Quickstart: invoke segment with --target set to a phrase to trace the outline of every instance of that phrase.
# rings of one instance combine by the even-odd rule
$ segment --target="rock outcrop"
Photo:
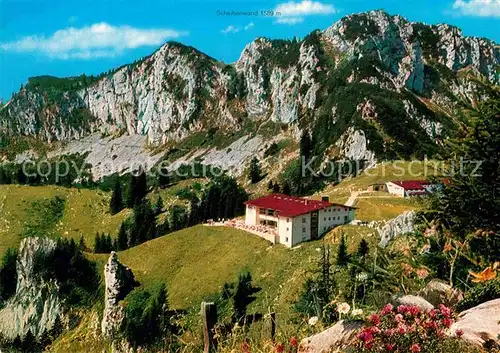
[[[435,306],[442,304],[449,307],[453,307],[455,305],[461,300],[463,299],[463,294],[460,290],[452,288],[450,285],[443,281],[438,279],[433,279],[428,283],[422,291],[420,291],[419,295],[430,303]]]
[[[312,353],[341,352],[342,349],[352,344],[357,335],[358,331],[362,328],[363,324],[362,322],[347,322],[342,320],[338,322],[333,326],[326,330],[318,334],[303,339],[300,343],[298,351],[300,353]]]
[[[105,288],[105,305],[101,327],[102,334],[107,337],[113,337],[120,330],[124,317],[124,309],[119,303],[137,284],[131,269],[121,264],[115,252],[112,252],[109,259],[104,268]]]
[[[323,31],[312,32],[301,41],[289,41],[258,38],[245,47],[236,63],[226,65],[190,47],[174,42],[166,43],[150,56],[92,79],[85,77],[61,79],[46,77],[32,78],[0,111],[0,132],[10,135],[35,136],[46,141],[63,141],[80,140],[93,134],[104,135],[108,140],[124,134],[144,136],[144,143],[155,146],[176,142],[197,133],[215,130],[227,131],[229,135],[242,130],[246,133],[255,133],[255,127],[276,124],[298,130],[307,129],[332,158],[366,159],[369,165],[382,158],[387,159],[424,153],[431,156],[440,145],[442,139],[455,131],[455,122],[450,117],[458,107],[458,97],[473,100],[476,95],[488,96],[468,75],[484,77],[489,84],[500,84],[500,49],[493,41],[463,36],[459,29],[446,25],[433,26],[410,22],[400,16],[392,16],[382,11],[373,11],[345,17]],[[113,161],[114,154],[104,150],[105,161]],[[129,154],[145,158],[136,149]],[[103,172],[110,175],[116,168]],[[229,142],[235,142],[244,132]]]
[[[407,234],[413,232],[415,227],[414,223],[416,215],[415,211],[405,211],[405,212],[393,219],[389,221],[384,225],[378,229],[379,234],[381,239],[379,245],[384,248],[389,242],[397,236]]]
[[[41,261],[51,255],[56,247],[56,242],[48,238],[40,238],[32,237],[23,239],[20,245],[16,267],[17,269],[17,283],[16,292],[14,296],[8,300],[5,306],[0,312],[0,331],[3,336],[9,339],[13,339],[17,336],[24,337],[29,330],[35,337],[39,337],[47,330],[51,329],[56,320],[62,313],[62,307],[58,293],[58,285],[55,280],[44,280],[36,270],[36,262]]]
[[[459,330],[463,331],[462,339],[474,344],[481,346],[488,345],[491,347],[493,343],[500,346],[500,299],[490,301],[486,302],[463,312],[459,314],[458,320],[450,327],[449,332],[450,336],[455,336],[457,331]]]

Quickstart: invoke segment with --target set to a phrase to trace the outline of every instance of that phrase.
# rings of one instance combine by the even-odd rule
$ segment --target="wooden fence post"
[[[270,314],[269,312],[270,328],[270,332],[271,340],[274,340],[275,335],[276,331],[276,317],[275,312],[271,312]]]
[[[214,329],[217,322],[217,308],[215,303],[211,303],[201,302],[201,312],[204,334],[204,353],[208,353],[213,352],[217,349],[217,342],[214,338]]]

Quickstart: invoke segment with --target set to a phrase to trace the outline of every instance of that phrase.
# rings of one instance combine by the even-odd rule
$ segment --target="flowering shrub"
[[[410,352],[414,353],[433,352],[439,351],[436,348],[445,337],[445,330],[451,326],[453,322],[452,312],[450,308],[440,305],[438,309],[434,309],[429,311],[422,311],[418,306],[412,306],[402,305],[397,308],[388,303],[378,314],[369,315],[367,324],[358,337],[357,347],[359,352]]]

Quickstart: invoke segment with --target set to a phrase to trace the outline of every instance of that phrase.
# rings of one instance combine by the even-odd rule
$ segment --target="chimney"
[[[321,196],[323,197],[321,198],[323,202],[329,202],[329,196],[323,195],[325,196]]]

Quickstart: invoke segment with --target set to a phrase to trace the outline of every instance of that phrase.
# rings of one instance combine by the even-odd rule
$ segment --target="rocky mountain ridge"
[[[332,157],[344,157],[369,160],[416,157],[438,153],[441,142],[456,129],[455,111],[462,102],[474,102],[488,94],[486,86],[500,84],[500,49],[494,42],[484,39],[463,36],[458,28],[447,25],[428,25],[410,22],[400,16],[391,16],[380,10],[345,17],[323,31],[315,31],[300,41],[257,39],[247,45],[236,63],[228,66],[192,48],[178,43],[167,43],[150,56],[93,80],[74,78],[74,83],[68,90],[67,79],[33,78],[0,110],[0,133],[7,136],[34,136],[45,141],[72,141],[96,133],[112,137],[124,134],[146,136],[148,144],[154,146],[178,142],[196,133],[213,129],[232,132],[246,130],[250,122],[267,123],[281,126],[311,133],[315,142],[316,153]]]

